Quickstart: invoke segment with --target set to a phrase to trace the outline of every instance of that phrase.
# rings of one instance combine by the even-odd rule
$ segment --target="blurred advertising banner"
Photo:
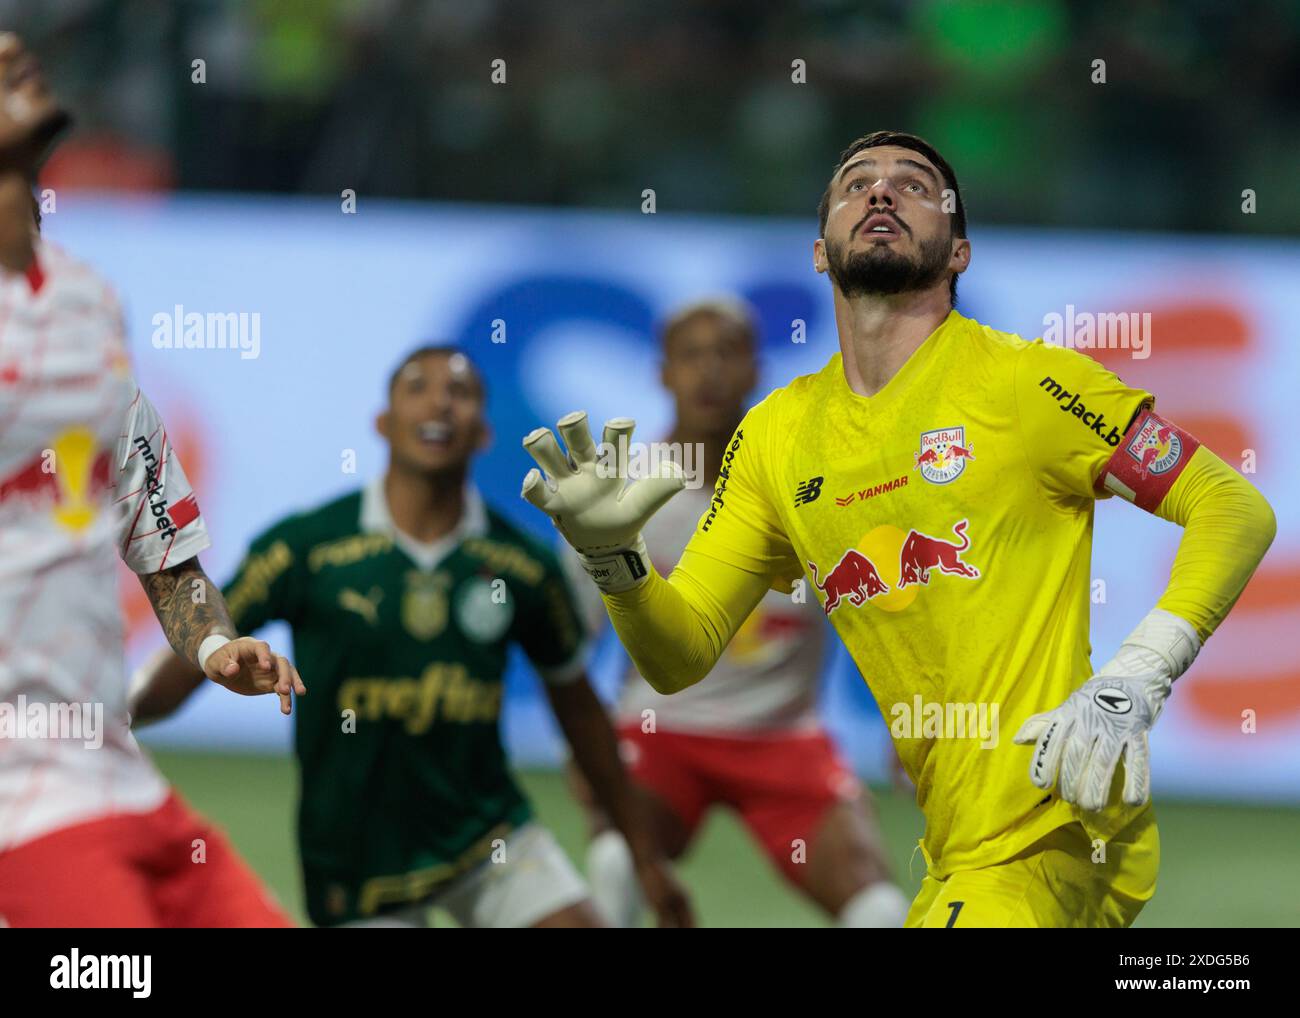
[[[384,449],[374,429],[389,373],[403,353],[426,340],[461,344],[486,373],[495,441],[474,472],[487,500],[549,541],[549,521],[519,499],[520,480],[532,463],[519,446],[524,433],[579,407],[595,421],[632,415],[644,440],[663,433],[673,408],[658,385],[657,323],[683,302],[724,293],[751,301],[762,323],[763,376],[755,397],[823,364],[837,348],[828,283],[811,269],[815,221],[708,218],[361,202],[355,215],[322,200],[178,198],[144,202],[66,199],[45,221],[45,235],[94,265],[116,284],[124,301],[136,373],[164,415],[208,520],[216,547],[202,557],[210,574],[224,582],[252,536],[280,517],[358,486],[385,468]],[[1159,408],[1258,484],[1278,512],[1279,538],[1237,608],[1176,689],[1152,739],[1158,792],[1300,802],[1300,655],[1288,640],[1300,630],[1299,477],[1291,454],[1300,345],[1289,295],[1300,272],[1300,243],[1223,237],[990,230],[973,233],[974,265],[960,282],[959,310],[995,328],[1084,348],[1134,384],[1156,392]],[[1110,499],[1096,513],[1093,571],[1093,660],[1101,663],[1162,592],[1180,533],[1177,527]],[[156,744],[279,749],[288,745],[289,726],[269,699],[249,700],[208,688],[182,716],[146,734]],[[826,721],[864,774],[886,774],[888,731],[846,655],[838,649],[826,666]],[[532,675],[517,661],[509,685],[506,738],[520,763],[558,760],[558,740]],[[136,584],[124,574],[123,594],[133,662],[160,644],[160,633]],[[606,692],[621,661],[607,640],[592,667]]]

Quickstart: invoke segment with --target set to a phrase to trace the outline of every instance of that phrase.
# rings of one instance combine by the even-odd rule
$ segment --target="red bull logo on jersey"
[[[107,450],[98,450],[94,433],[79,425],[60,432],[46,449],[0,481],[0,502],[23,501],[35,508],[47,508],[60,526],[75,533],[85,530],[97,516],[101,492],[109,487],[111,459]]]
[[[870,602],[876,607],[891,612],[903,610],[916,598],[919,588],[928,586],[934,573],[972,580],[980,578],[980,570],[963,558],[972,545],[968,534],[969,521],[963,518],[951,527],[956,541],[931,536],[913,528],[906,532],[892,525],[882,525],[862,536],[855,547],[847,550],[833,568],[822,578],[815,562],[807,563],[815,585],[822,594],[824,612],[828,616],[844,602],[860,607]],[[898,563],[896,572],[878,565]]]
[[[871,598],[889,591],[872,561],[855,549],[849,549],[827,575],[824,581],[819,579],[816,564],[810,561],[809,565],[815,584],[824,596],[824,611],[828,617],[845,597],[855,606],[861,606]]]
[[[1176,430],[1153,414],[1147,416],[1143,424],[1125,448],[1126,453],[1137,463],[1141,478],[1145,479],[1150,475],[1161,475],[1172,469],[1179,463],[1183,448],[1181,440]]]
[[[929,585],[930,570],[936,568],[942,573],[974,579],[979,577],[979,570],[961,560],[961,554],[971,546],[966,533],[969,521],[964,519],[953,526],[953,533],[961,539],[958,543],[932,537],[914,529],[907,535],[900,555],[899,588],[915,583]]]
[[[914,470],[919,470],[924,479],[935,484],[948,484],[957,479],[964,471],[967,461],[974,459],[972,444],[966,440],[963,426],[924,431],[921,436],[920,451],[914,454]]]

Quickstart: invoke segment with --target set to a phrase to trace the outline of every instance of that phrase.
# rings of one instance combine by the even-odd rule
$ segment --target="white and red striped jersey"
[[[642,723],[652,709],[657,729],[677,732],[736,736],[805,731],[819,727],[816,701],[829,629],[817,598],[806,594],[802,603],[788,595],[769,590],[737,632],[706,678],[671,696],[658,693],[630,666],[615,709],[618,723]],[[672,497],[647,523],[642,533],[655,568],[666,577],[674,568],[701,517],[710,507],[713,488],[707,485],[698,489],[687,489]],[[596,632],[608,622],[597,588],[587,577],[575,553],[564,543],[560,554],[572,586],[576,588],[588,627]]]
[[[193,494],[157,412],[133,381],[127,359],[121,311],[110,287],[91,270],[48,243],[38,242],[35,261],[26,274],[0,273],[0,851],[63,826],[120,812],[143,812],[162,804],[166,784],[139,748],[128,727],[123,637],[114,557],[119,555],[136,574],[155,572],[190,559],[210,543]]]

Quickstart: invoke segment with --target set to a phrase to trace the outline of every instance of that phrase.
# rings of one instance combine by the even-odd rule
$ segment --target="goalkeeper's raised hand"
[[[611,594],[631,590],[648,576],[649,560],[641,533],[644,523],[686,483],[680,465],[666,458],[656,463],[650,475],[627,485],[628,443],[636,422],[628,418],[615,418],[605,423],[602,446],[598,449],[591,435],[585,411],[575,411],[560,419],[556,426],[569,451],[565,455],[551,430],[539,427],[524,438],[523,445],[542,470],[531,469],[523,480],[522,497],[548,514],[564,538],[577,552],[587,573],[602,591]]]

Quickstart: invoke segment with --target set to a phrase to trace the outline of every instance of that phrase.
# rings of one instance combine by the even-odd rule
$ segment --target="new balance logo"
[[[824,477],[818,476],[801,483],[797,486],[795,494],[795,507],[816,501],[820,495]]]

